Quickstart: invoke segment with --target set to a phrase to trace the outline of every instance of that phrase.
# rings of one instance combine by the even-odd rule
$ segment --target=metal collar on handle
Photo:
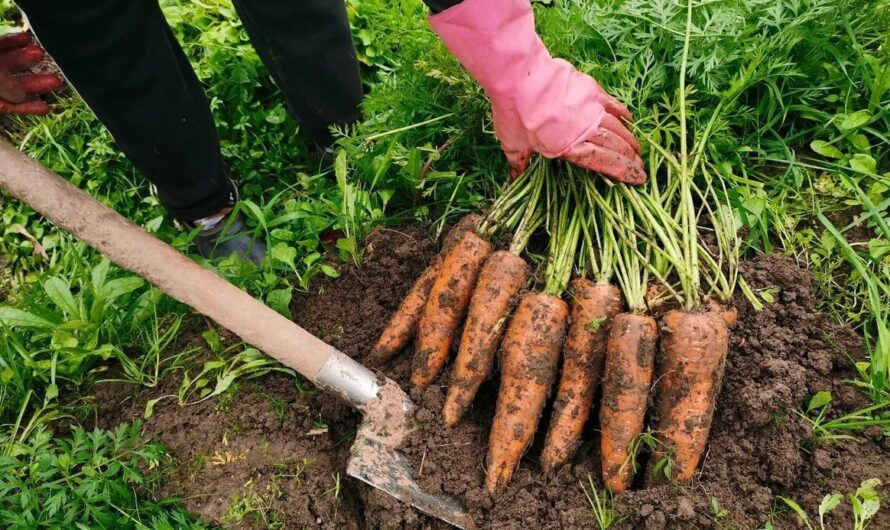
[[[316,377],[316,383],[326,389],[335,392],[356,406],[361,406],[378,396],[380,386],[377,375],[346,355],[332,348],[331,355],[319,371]]]

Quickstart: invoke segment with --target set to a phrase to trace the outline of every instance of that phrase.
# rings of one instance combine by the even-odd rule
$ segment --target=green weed
[[[826,417],[830,409],[831,395],[829,391],[821,391],[812,396],[809,400],[804,413],[798,412],[799,416],[810,425],[813,433],[807,443],[857,439],[851,433],[872,426],[882,427],[886,433],[890,429],[890,418],[885,410],[890,406],[890,402],[878,403],[838,417],[830,419]]]
[[[857,490],[848,494],[848,498],[851,504],[853,515],[853,529],[858,530],[863,530],[869,526],[869,522],[878,512],[880,508],[880,496],[876,491],[882,484],[877,477],[863,481]],[[818,508],[819,518],[819,528],[822,530],[826,529],[824,519],[826,515],[837,508],[841,503],[844,497],[839,493],[831,493],[824,496]],[[798,503],[791,499],[780,496],[780,498],[810,530],[814,529],[806,512]]]
[[[137,422],[110,431],[96,430],[88,431],[76,426],[69,437],[56,437],[41,424],[26,437],[15,437],[17,433],[6,429],[0,434],[0,439],[11,441],[0,454],[0,526],[12,529],[22,529],[40,526],[66,528],[200,529],[206,526],[193,520],[172,500],[158,502],[148,497],[154,485],[155,474],[165,457],[161,446],[156,444],[142,444],[138,441],[141,425]]]
[[[613,494],[607,489],[599,490],[594,483],[592,476],[588,475],[588,485],[580,484],[580,486],[583,490],[593,512],[597,523],[600,530],[606,530],[621,522],[621,518],[617,518]]]

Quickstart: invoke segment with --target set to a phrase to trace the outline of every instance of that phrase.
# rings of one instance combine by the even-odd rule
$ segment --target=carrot
[[[492,493],[508,483],[523,454],[533,438],[555,376],[569,311],[567,304],[557,296],[544,293],[531,293],[522,298],[508,326],[502,345],[503,356],[501,365],[502,373],[495,415],[491,428],[485,486]]]
[[[496,251],[488,257],[480,273],[469,307],[458,354],[455,360],[451,382],[445,401],[443,412],[444,423],[448,426],[455,426],[468,408],[480,386],[489,375],[493,366],[496,352],[505,328],[506,321],[520,291],[525,284],[528,276],[528,266],[524,260],[510,251]]]
[[[633,478],[634,466],[629,462],[635,455],[631,453],[631,444],[643,429],[649,390],[653,378],[655,349],[658,332],[656,321],[652,317],[631,313],[621,313],[614,318],[607,343],[603,383],[603,396],[600,413],[602,468],[603,481],[610,490],[617,493],[629,489]]]
[[[373,365],[378,365],[385,362],[402,349],[414,337],[418,323],[432,286],[441,271],[441,254],[433,262],[417,279],[401,303],[398,309],[392,316],[387,326],[381,334],[369,356],[369,362]],[[444,240],[443,253],[452,247],[458,240],[460,235],[467,231],[474,231],[482,217],[477,214],[471,214],[464,217],[449,231]]]
[[[395,312],[370,353],[370,364],[378,365],[387,361],[407,344],[416,332],[418,320],[427,301],[429,293],[441,269],[441,258],[437,257],[434,261],[417,279]]]
[[[478,214],[468,214],[460,219],[449,231],[443,239],[442,251],[440,252],[440,256],[444,255],[449,250],[459,241],[464,232],[477,232],[477,228],[484,217]]]
[[[661,353],[659,360],[658,404],[656,410],[656,434],[661,442],[654,453],[655,463],[666,457],[671,459],[671,470],[672,478],[679,481],[691,480],[703,454],[706,445],[729,344],[728,328],[722,314],[713,312],[697,313],[674,310],[667,313],[663,318]]]
[[[436,379],[447,360],[454,334],[466,311],[480,270],[484,261],[493,249],[491,244],[472,232],[464,232],[443,258],[440,273],[431,288],[428,299],[418,324],[414,364],[411,380],[413,385],[422,386],[429,385]]]
[[[707,307],[710,312],[719,314],[726,324],[727,328],[730,329],[734,328],[738,319],[738,312],[736,308],[731,305],[723,303],[715,298],[709,298],[707,301]]]
[[[606,341],[612,318],[619,313],[623,305],[620,291],[615,287],[606,283],[596,283],[580,277],[571,282],[572,302],[572,316],[563,351],[562,372],[546,441],[541,456],[541,464],[546,473],[562,466],[572,458],[579,444],[583,429],[590,415],[596,386],[601,375]]]

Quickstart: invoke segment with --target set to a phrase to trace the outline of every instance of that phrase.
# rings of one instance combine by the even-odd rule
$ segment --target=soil
[[[777,496],[795,499],[813,518],[826,492],[852,493],[863,479],[874,477],[890,482],[890,445],[878,429],[857,434],[859,440],[809,444],[812,429],[798,414],[806,397],[824,389],[832,392],[831,417],[868,405],[868,399],[845,381],[855,378],[851,360],[862,357],[862,339],[851,329],[834,325],[816,311],[812,277],[785,257],[761,256],[743,263],[742,272],[753,289],[778,289],[777,301],[756,312],[741,296],[736,301],[739,313],[701,475],[690,484],[639,489],[616,498],[621,528],[762,528],[772,514],[775,528],[793,527],[798,523]],[[238,383],[238,389],[215,400],[181,408],[173,398],[161,401],[144,425],[145,438],[165,443],[177,463],[162,482],[161,495],[181,497],[194,514],[229,528],[422,529],[448,527],[345,475],[344,470],[359,417],[336,397],[313,391],[280,373]],[[482,490],[488,436],[497,392],[497,377],[484,383],[472,408],[455,428],[443,428],[440,417],[450,366],[438,384],[409,392],[418,407],[415,433],[403,449],[425,490],[453,494],[465,504],[480,528],[510,529],[598,528],[585,492],[591,481],[600,488],[596,413],[592,415],[583,444],[573,462],[547,477],[537,465],[544,434],[541,430],[507,488],[494,498]],[[380,229],[367,238],[363,266],[342,266],[339,279],[316,278],[311,292],[295,296],[292,308],[295,322],[361,361],[415,279],[435,256],[437,246],[423,227],[400,230]],[[182,376],[169,377],[162,388],[138,391],[115,383],[95,386],[97,424],[106,427],[141,417],[147,400],[176,392]],[[412,351],[410,347],[381,369],[405,388],[409,387]],[[848,500],[826,518],[826,528],[851,528]],[[890,509],[878,513],[871,528],[890,528]],[[175,346],[200,345],[199,329]],[[548,425],[549,408],[540,425]]]

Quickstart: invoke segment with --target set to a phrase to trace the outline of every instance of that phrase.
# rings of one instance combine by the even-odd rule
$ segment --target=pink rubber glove
[[[486,91],[491,100],[495,130],[515,175],[524,170],[533,152],[549,158],[561,158],[621,182],[638,185],[647,181],[639,144],[623,122],[632,118],[626,107],[603,90],[593,78],[578,71],[566,61],[552,58],[535,30],[533,12],[529,0],[465,0],[459,4],[429,17],[430,24],[449,49]]]

